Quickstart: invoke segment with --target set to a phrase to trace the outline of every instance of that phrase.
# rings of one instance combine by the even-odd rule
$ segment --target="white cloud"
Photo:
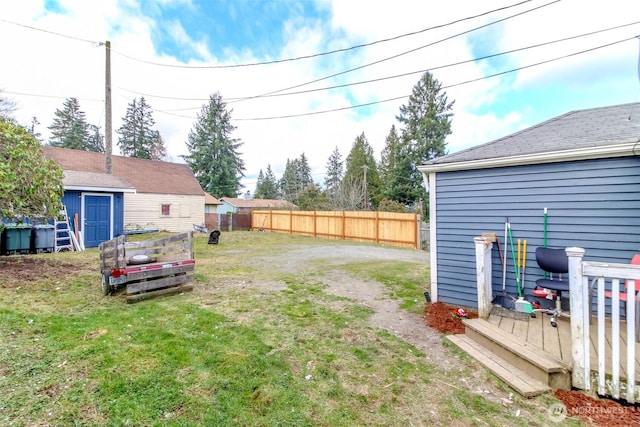
[[[48,31],[44,32],[0,21],[0,38],[17,42],[0,44],[0,53],[12,65],[0,67],[0,88],[19,104],[18,119],[25,124],[37,115],[46,136],[54,114],[68,96],[78,97],[89,122],[104,127],[104,47],[52,34],[52,32],[97,42],[112,41],[113,130],[119,127],[129,102],[142,94],[156,111],[154,118],[174,160],[186,152],[185,140],[198,112],[210,94],[219,91],[225,98],[254,96],[286,88],[371,63],[379,63],[293,90],[306,90],[397,75],[472,59],[481,42],[484,52],[498,52],[631,21],[638,10],[635,0],[611,0],[603,3],[566,0],[473,34],[437,42],[495,19],[493,15],[367,47],[318,58],[261,66],[223,69],[163,67],[135,60],[174,65],[205,66],[238,64],[298,56],[352,46],[416,31],[511,4],[505,0],[481,1],[472,0],[438,3],[410,0],[389,2],[322,0],[317,3],[331,14],[329,22],[300,15],[300,8],[275,32],[286,40],[276,55],[271,44],[263,51],[259,45],[237,50],[228,45],[220,58],[207,47],[214,41],[200,31],[194,32],[167,13],[175,7],[198,11],[195,0],[162,0],[144,14],[137,1],[106,0],[99,2],[60,0],[60,13],[45,12],[44,0],[26,0],[3,10],[3,19]],[[553,104],[554,111],[638,100],[637,60],[638,42],[631,42],[512,74],[444,89],[454,104],[453,133],[448,139],[451,152],[494,139],[547,118]],[[328,157],[337,145],[345,158],[355,138],[363,132],[378,156],[403,99],[357,109],[278,120],[235,121],[248,176],[254,176],[269,164],[278,176],[283,170],[286,161],[305,153],[320,183]],[[234,119],[269,117],[335,109],[408,95],[421,75],[417,74],[338,89],[228,103]],[[436,69],[432,72],[445,88],[515,66],[520,66],[637,34],[638,25],[620,32],[514,54],[504,58]],[[195,56],[186,64],[162,52],[153,35],[170,35],[172,41]],[[533,7],[528,3],[495,15],[503,17]],[[536,95],[551,87],[558,88],[553,99],[540,99]],[[242,3],[228,5],[242,15]],[[252,191],[255,182],[246,181]]]

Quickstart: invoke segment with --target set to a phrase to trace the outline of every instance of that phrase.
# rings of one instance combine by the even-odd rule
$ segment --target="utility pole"
[[[368,167],[367,165],[363,165],[362,167],[364,171],[364,210],[368,210],[368,198],[367,179],[367,173]]]
[[[112,172],[112,115],[111,92],[111,72],[110,49],[111,46],[110,41],[106,41],[105,46],[106,57],[105,66],[105,140],[106,166],[106,172],[111,175]]]

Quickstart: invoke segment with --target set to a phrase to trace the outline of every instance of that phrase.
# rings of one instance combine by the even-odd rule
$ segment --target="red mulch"
[[[457,318],[454,314],[455,310],[459,307],[450,306],[441,302],[437,302],[433,303],[426,303],[424,310],[425,319],[428,326],[444,334],[462,334],[466,331],[461,318]],[[477,313],[466,310],[469,318],[478,318]]]
[[[555,416],[565,417],[580,418],[591,425],[612,427],[625,426],[640,426],[640,409],[633,406],[625,406],[613,400],[593,398],[579,391],[556,390],[554,396],[564,404],[563,412],[559,414],[553,412]],[[464,326],[461,319],[453,315],[458,307],[448,305],[440,302],[426,303],[424,310],[425,320],[428,326],[444,334],[461,334],[465,332]],[[477,318],[477,313],[467,310],[468,318]]]
[[[562,401],[566,408],[566,416],[570,417],[581,418],[592,425],[609,427],[636,426],[640,426],[640,411],[635,406],[625,406],[612,400],[606,399],[599,399],[591,397],[581,392],[577,391],[556,390],[553,395],[558,399]]]

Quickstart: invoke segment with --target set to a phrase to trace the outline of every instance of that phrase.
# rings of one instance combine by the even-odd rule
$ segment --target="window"
[[[161,215],[164,216],[170,216],[170,204],[162,204],[161,207]]]

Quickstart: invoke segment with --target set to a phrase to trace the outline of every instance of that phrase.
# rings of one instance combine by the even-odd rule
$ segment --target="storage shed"
[[[585,260],[594,260],[627,263],[635,253],[640,253],[640,102],[570,112],[515,133],[475,147],[435,159],[418,167],[423,174],[429,192],[431,289],[432,299],[467,307],[477,307],[476,272],[474,238],[488,232],[497,234],[503,250],[505,221],[510,221],[514,239],[527,240],[525,294],[529,294],[543,273],[537,266],[534,255],[536,247],[544,245],[545,207],[548,211],[546,218],[548,247],[581,247],[586,249]],[[494,294],[502,291],[502,266],[496,244],[492,256],[492,282]],[[517,294],[511,251],[507,251],[507,290],[512,296]]]
[[[100,153],[44,146],[43,150],[45,157],[56,162],[64,171],[64,185],[65,191],[63,200],[71,221],[77,213],[79,222],[78,227],[82,232],[85,247],[97,247],[100,242],[107,241],[124,232],[146,230],[164,230],[174,232],[186,232],[192,230],[193,224],[204,224],[204,193],[189,166],[185,164],[174,163],[112,155],[112,174],[107,174],[105,154]]]

